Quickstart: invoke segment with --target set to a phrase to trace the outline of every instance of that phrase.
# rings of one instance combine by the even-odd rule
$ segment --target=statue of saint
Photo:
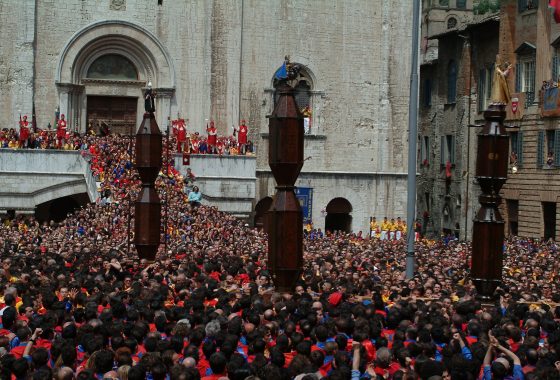
[[[144,94],[145,100],[145,112],[148,113],[154,113],[155,111],[155,103],[154,99],[156,95],[152,90],[152,85],[150,81]]]
[[[496,57],[496,59],[492,81],[491,104],[498,104],[505,105],[509,103],[511,99],[507,81],[507,77],[512,67],[512,65],[507,62],[503,65],[502,65],[499,53]]]

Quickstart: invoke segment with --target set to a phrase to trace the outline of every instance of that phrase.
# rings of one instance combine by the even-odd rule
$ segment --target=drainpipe
[[[470,168],[471,134],[470,128],[467,128],[467,155],[466,178],[465,197],[464,201],[465,209],[465,222],[464,226],[465,240],[469,239],[468,238],[468,227],[469,203]],[[468,39],[470,52],[469,75],[469,93],[468,100],[469,98],[468,109],[468,116],[467,125],[471,126],[472,100],[472,88],[473,84],[472,77],[472,72],[474,61],[474,56],[475,50],[473,44],[471,43],[473,39],[472,36],[472,31],[469,31]]]

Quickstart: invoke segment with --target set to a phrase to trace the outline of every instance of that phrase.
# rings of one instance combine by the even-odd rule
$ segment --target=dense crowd
[[[292,293],[276,293],[266,262],[267,235],[210,206],[191,207],[184,189],[186,178],[165,162],[156,185],[161,197],[169,206],[157,261],[151,264],[138,259],[129,242],[130,205],[140,188],[131,157],[132,141],[117,136],[97,137],[83,137],[80,147],[100,185],[100,201],[81,208],[60,222],[44,222],[22,217],[3,221],[0,227],[1,281],[0,379],[232,379],[469,379],[560,379],[560,303],[557,243],[514,238],[506,242],[504,280],[494,304],[484,305],[475,300],[475,290],[468,276],[470,248],[464,241],[417,241],[417,268],[415,278],[407,280],[404,275],[405,240],[383,240],[359,234],[309,232],[304,242],[304,270]]]
[[[97,129],[90,125],[85,137],[75,131],[67,130],[65,120],[60,120],[64,128],[51,129],[50,125],[47,129],[33,128],[24,115],[24,121],[20,121],[20,128],[5,128],[0,131],[0,148],[17,149],[45,149],[78,150],[82,149],[88,136],[97,136],[103,138],[111,135],[116,136],[120,134],[112,134],[110,128],[105,124]],[[240,126],[233,130],[233,135],[225,136],[219,135],[213,124],[207,128],[207,136],[194,132],[187,131],[187,127],[183,119],[173,121],[169,133],[170,148],[176,152],[188,154],[248,155],[254,154],[255,148],[251,140],[247,139],[247,127],[244,120]]]

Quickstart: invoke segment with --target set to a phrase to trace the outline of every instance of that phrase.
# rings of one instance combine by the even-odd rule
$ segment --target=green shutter
[[[456,156],[455,141],[455,137],[453,134],[451,137],[451,145],[450,160],[453,165],[456,163]]]
[[[522,86],[522,65],[519,63],[517,63],[515,69],[516,80],[515,81],[515,92],[517,93],[521,92]]]
[[[557,81],[559,73],[558,72],[559,56],[557,55],[555,55],[552,60],[552,68],[551,66],[552,72],[552,79],[553,81]]]
[[[480,112],[484,111],[483,106],[484,108],[485,89],[484,86],[486,70],[485,69],[481,69],[480,71],[479,69],[478,90],[478,108],[479,112]]]
[[[517,159],[518,167],[521,167],[523,163],[523,132],[518,132],[517,136],[517,148],[516,146]]]
[[[477,90],[478,96],[478,111],[482,113],[484,106],[484,98],[486,94],[484,90],[484,78],[486,75],[486,71],[487,70],[483,69],[478,71],[478,92]]]
[[[441,136],[440,151],[440,163],[443,167],[446,163],[445,161],[446,143],[446,138],[445,136]]]
[[[422,166],[424,154],[423,138],[421,135],[419,138],[419,159],[418,157],[419,166]]]
[[[560,130],[555,130],[554,133],[554,166],[560,166]]]
[[[538,132],[537,151],[537,168],[542,168],[544,161],[544,144],[545,136],[544,131],[540,131]]]

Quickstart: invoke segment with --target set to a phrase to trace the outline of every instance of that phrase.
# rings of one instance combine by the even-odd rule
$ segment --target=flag
[[[284,61],[284,62],[280,68],[275,72],[274,77],[275,79],[280,80],[287,79],[288,75],[287,72],[287,68],[286,61]]]
[[[549,8],[553,9],[554,18],[556,23],[560,23],[560,0],[549,0]]]

